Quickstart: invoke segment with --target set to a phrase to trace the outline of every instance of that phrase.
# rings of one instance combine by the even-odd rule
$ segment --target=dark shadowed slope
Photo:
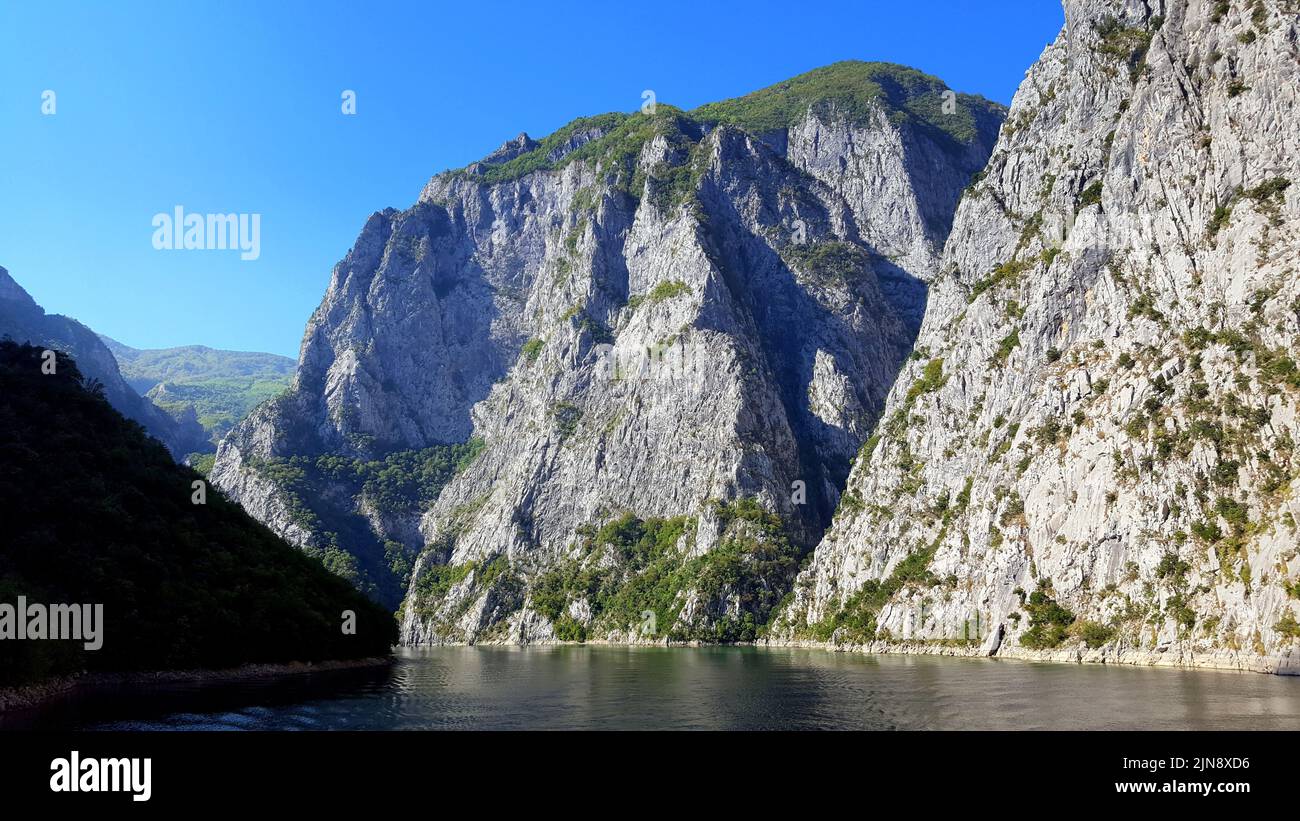
[[[19,595],[31,603],[102,603],[104,624],[102,649],[86,652],[79,641],[0,641],[0,682],[10,684],[79,671],[121,671],[230,667],[243,664],[367,657],[386,654],[396,637],[393,618],[313,560],[287,545],[212,488],[202,505],[192,503],[194,472],[171,461],[165,449],[111,407],[71,359],[59,355],[55,375],[41,373],[42,348],[0,341],[0,594],[0,604],[14,605]],[[356,635],[343,635],[342,613],[356,611]]]

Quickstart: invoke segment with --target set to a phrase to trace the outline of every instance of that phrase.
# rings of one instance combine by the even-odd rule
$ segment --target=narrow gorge
[[[1293,0],[1065,0],[1066,26],[1026,75],[1009,111],[912,69],[884,63],[838,62],[751,94],[686,111],[661,103],[638,113],[582,117],[539,141],[523,133],[470,167],[433,176],[410,209],[371,215],[308,324],[291,390],[256,409],[221,441],[211,478],[256,518],[394,611],[406,644],[596,640],[813,643],[862,648],[1290,670],[1299,629],[1294,449],[1300,408],[1297,166],[1298,10]]]

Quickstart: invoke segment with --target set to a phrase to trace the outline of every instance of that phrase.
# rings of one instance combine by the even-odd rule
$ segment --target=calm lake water
[[[0,728],[152,730],[517,729],[1300,729],[1300,679],[1256,674],[902,656],[864,656],[815,650],[738,648],[563,647],[403,649],[392,667],[294,676],[275,680],[153,686],[144,691],[101,692],[68,698],[37,713],[0,718]]]

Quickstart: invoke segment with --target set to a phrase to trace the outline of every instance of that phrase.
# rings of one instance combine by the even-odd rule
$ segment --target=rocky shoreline
[[[1037,650],[1002,645],[991,653],[987,646],[915,641],[911,642],[892,642],[878,641],[860,644],[837,644],[817,641],[771,639],[727,645],[716,645],[703,642],[633,641],[588,640],[581,643],[546,639],[526,643],[486,641],[475,643],[490,646],[566,645],[690,647],[735,646],[812,649],[867,655],[924,655],[969,658],[1013,659],[1019,661],[1112,665],[1192,670],[1215,670],[1258,673],[1283,676],[1300,676],[1300,657],[1294,654],[1266,656],[1220,649],[1203,651],[1174,648],[1163,650],[1115,646],[1092,649],[1084,647]],[[435,646],[475,646],[470,643],[451,642]]]
[[[1164,650],[1108,646],[1095,649],[1080,647],[1040,650],[1016,647],[1000,647],[992,653],[977,645],[946,644],[921,642],[873,642],[865,644],[832,644],[821,642],[771,640],[759,645],[775,647],[796,647],[865,654],[911,655],[933,655],[973,658],[1013,659],[1023,661],[1156,667],[1190,670],[1219,670],[1291,676],[1300,676],[1300,658],[1293,655],[1266,656],[1223,650],[1194,651],[1175,648]]]

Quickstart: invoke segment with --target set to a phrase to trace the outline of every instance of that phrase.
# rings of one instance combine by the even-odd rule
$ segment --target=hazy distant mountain
[[[197,345],[162,349],[135,349],[103,335],[99,337],[113,354],[127,383],[178,420],[188,419],[191,414],[208,434],[211,444],[197,450],[213,453],[217,441],[256,405],[283,392],[291,380],[297,362],[287,357],[266,353],[219,350]]]
[[[125,416],[141,424],[152,435],[167,445],[172,454],[179,458],[204,446],[206,435],[196,422],[170,416],[141,395],[124,380],[114,356],[91,329],[68,317],[48,313],[0,266],[0,336],[67,353],[77,360],[82,374],[101,383],[107,400]]]

